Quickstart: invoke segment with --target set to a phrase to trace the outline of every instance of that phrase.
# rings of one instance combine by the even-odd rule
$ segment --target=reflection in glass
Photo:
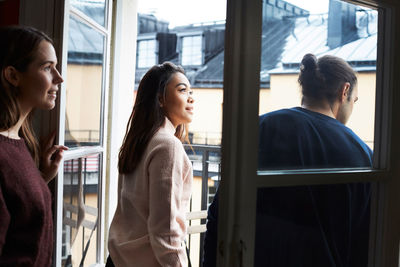
[[[315,14],[281,0],[274,1],[264,0],[263,6],[262,50],[260,79],[259,108],[260,115],[280,110],[280,112],[260,117],[259,169],[285,169],[341,167],[365,167],[371,165],[369,148],[373,149],[377,36],[377,11],[340,1],[317,1],[326,3],[327,11]],[[347,107],[351,97],[358,95],[349,109],[351,115],[347,123],[339,117],[344,114],[336,111],[332,102],[326,103],[327,97],[312,97],[313,109],[304,102],[302,88],[298,82],[301,61],[306,53],[312,53],[318,58],[328,55],[336,56],[348,62],[357,73],[357,85],[352,85],[348,96],[349,101],[342,108]],[[324,132],[312,131],[316,120]],[[325,83],[320,92],[333,84],[334,80]],[[321,110],[322,105],[333,111],[331,113]],[[317,80],[317,76],[327,80],[319,74],[307,80]],[[343,136],[339,139],[334,137],[334,131]],[[312,156],[306,151],[315,151]],[[354,157],[353,153],[363,155]]]
[[[99,154],[64,162],[64,185],[63,218],[63,233],[62,250],[63,266],[78,266],[82,260],[86,246],[88,245],[87,253],[84,260],[84,266],[89,266],[96,262],[97,236],[97,232],[100,186],[100,165],[101,157]]]
[[[71,147],[93,145],[100,145],[101,108],[102,88],[103,76],[104,44],[105,39],[103,35],[83,24],[71,17],[70,21],[69,34],[68,61],[67,71],[68,81],[66,93],[66,107],[65,144]]]
[[[254,266],[272,266],[276,267],[299,266],[346,266],[359,267],[368,265],[369,226],[370,216],[370,184],[359,184],[325,185],[270,188],[259,188],[257,195],[257,205]]]
[[[72,7],[76,8],[91,18],[99,24],[103,26],[105,26],[105,14],[106,0],[71,0],[70,3]]]

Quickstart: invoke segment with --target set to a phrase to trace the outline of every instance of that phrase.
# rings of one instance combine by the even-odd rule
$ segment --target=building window
[[[157,63],[156,48],[156,40],[141,40],[143,41],[138,41],[138,60],[137,58],[138,64],[138,68],[145,68],[150,67],[156,64]]]
[[[182,40],[182,51],[181,64],[185,66],[190,65],[201,65],[202,63],[202,37],[200,36],[189,36],[187,37],[183,37]]]

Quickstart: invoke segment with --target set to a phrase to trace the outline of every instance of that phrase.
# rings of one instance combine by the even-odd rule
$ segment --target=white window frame
[[[369,266],[399,266],[400,218],[400,137],[400,94],[394,89],[400,87],[400,75],[394,75],[400,72],[400,41],[399,37],[400,27],[400,17],[393,14],[400,12],[400,2],[388,0],[371,1],[367,0],[349,2],[379,8],[376,105],[375,128],[374,161],[372,169],[346,170],[325,170],[310,172],[277,172],[273,173],[257,172],[258,114],[258,107],[262,17],[262,1],[251,1],[234,0],[228,1],[225,45],[224,96],[222,154],[222,179],[220,187],[220,201],[218,233],[218,257],[217,266],[253,266],[255,231],[256,188],[267,187],[312,184],[327,184],[357,182],[374,182],[374,195],[372,202],[370,241]]]
[[[108,230],[112,221],[117,204],[118,172],[118,155],[126,130],[126,126],[133,108],[134,102],[135,69],[132,65],[132,62],[136,62],[137,28],[137,18],[132,14],[137,14],[138,6],[138,0],[119,0],[113,2],[113,18],[111,62],[110,70],[111,68],[109,103],[110,107],[108,119],[108,137],[107,148],[108,154],[106,166],[106,186],[104,232],[105,240],[104,257],[108,256],[107,242],[108,244]]]
[[[106,1],[105,12],[105,26],[100,25],[87,15],[74,7],[70,6],[69,0],[65,0],[64,13],[64,31],[63,42],[64,46],[63,53],[64,58],[67,59],[68,38],[69,30],[69,19],[71,17],[89,26],[105,37],[104,49],[103,51],[102,86],[100,122],[100,145],[91,147],[78,147],[73,150],[64,152],[64,161],[68,160],[82,158],[97,153],[101,154],[101,165],[99,168],[99,203],[98,210],[99,210],[97,230],[97,236],[91,238],[97,238],[96,264],[103,262],[104,256],[104,242],[105,238],[104,234],[105,220],[105,186],[107,150],[107,127],[109,83],[109,76],[110,70],[109,65],[110,57],[112,0]],[[63,186],[63,172],[60,170],[58,177],[59,182],[58,184],[57,211],[61,213],[57,217],[57,235],[55,247],[56,251],[55,266],[61,266],[61,257],[60,244],[62,244],[62,236],[58,233],[62,231],[63,218],[62,220]],[[60,100],[59,129],[59,141],[62,145],[64,141],[65,127],[65,122],[66,90],[62,90]],[[68,78],[66,75],[67,71],[67,60],[64,59],[62,69],[65,81],[63,86],[67,85]]]

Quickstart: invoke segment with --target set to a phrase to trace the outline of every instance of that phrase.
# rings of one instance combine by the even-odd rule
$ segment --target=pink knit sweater
[[[164,124],[156,133],[150,141],[140,162],[134,172],[130,174],[120,174],[118,188],[118,204],[109,232],[109,239],[108,246],[110,255],[116,267],[130,266],[141,267],[175,266],[187,267],[187,259],[183,242],[186,232],[185,214],[190,197],[193,175],[192,166],[179,139],[174,136],[175,128],[167,118]]]

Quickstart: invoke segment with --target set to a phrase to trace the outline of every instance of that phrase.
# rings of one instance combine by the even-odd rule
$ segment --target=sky
[[[170,22],[170,27],[200,22],[206,22],[220,20],[224,20],[226,16],[226,0],[139,0],[139,4],[138,8],[140,13],[153,13],[156,17]],[[299,7],[307,10],[311,13],[327,13],[329,0],[285,0],[288,2]]]

